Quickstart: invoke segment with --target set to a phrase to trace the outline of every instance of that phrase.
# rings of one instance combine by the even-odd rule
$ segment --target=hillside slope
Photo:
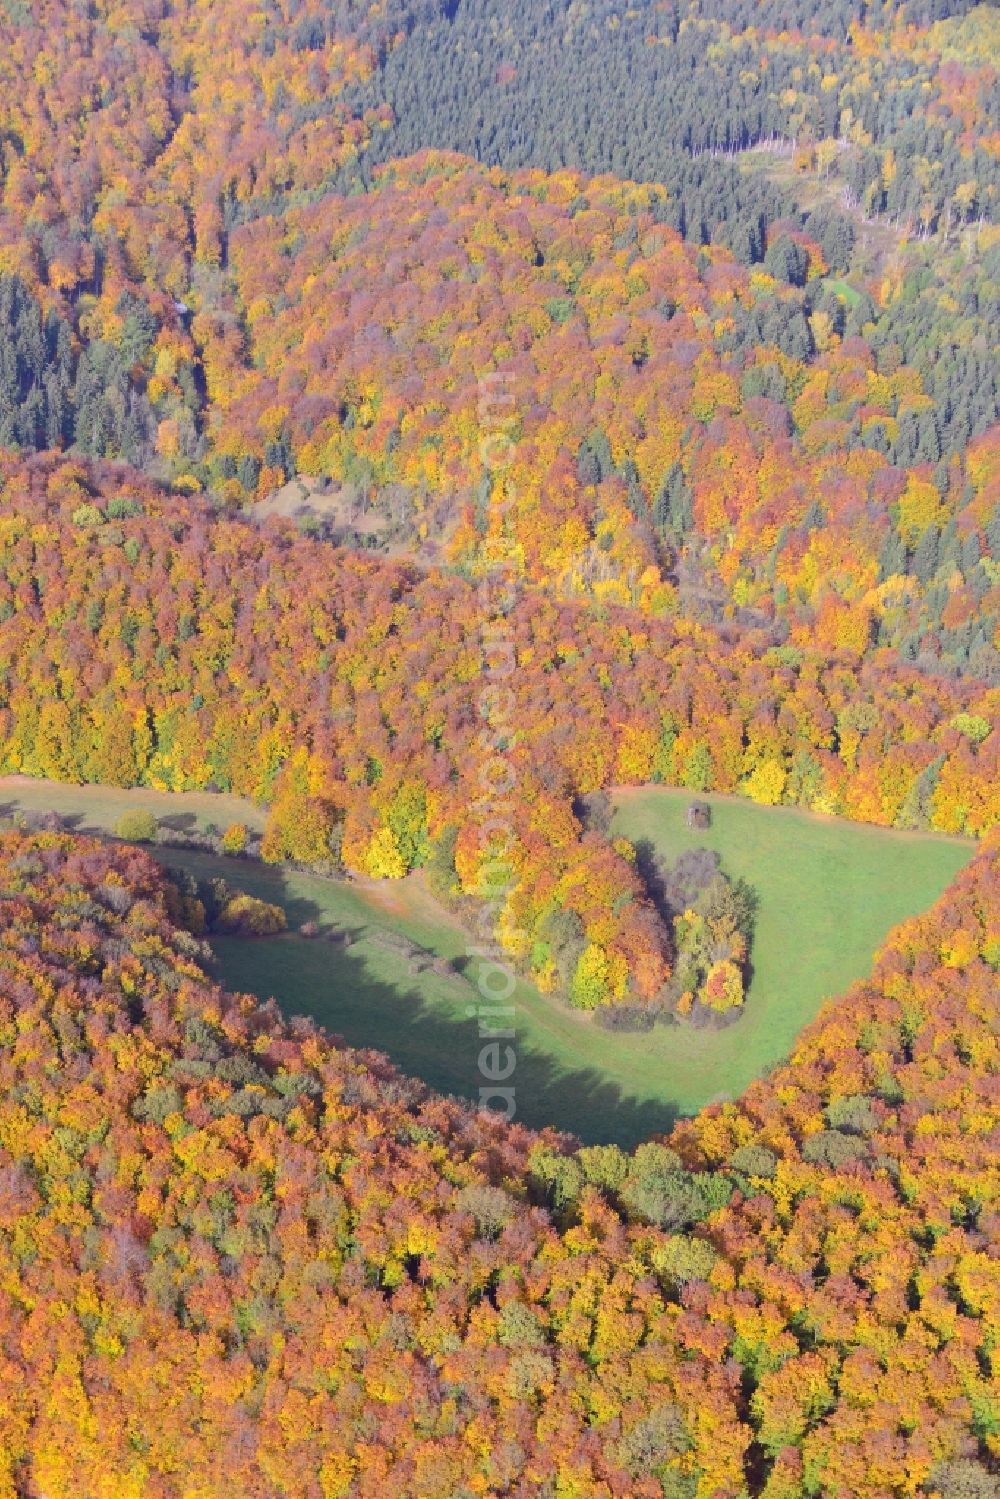
[[[700,1496],[977,1496],[994,1493],[1000,1445],[997,1373],[997,969],[1000,964],[1000,889],[995,848],[983,852],[932,911],[892,934],[870,983],[857,986],[807,1031],[789,1065],[745,1097],[679,1128],[668,1148],[582,1150],[437,1100],[374,1057],[341,1050],[312,1028],[223,993],[202,973],[200,945],[172,924],[173,899],[147,856],[52,833],[0,840],[0,1494],[116,1496],[222,1495],[434,1499],[457,1495]]]
[[[350,544],[470,566],[505,527],[529,580],[568,593],[713,619],[735,618],[862,653],[875,643],[930,671],[1000,681],[1000,496],[997,485],[1000,249],[996,8],[954,0],[748,4],[745,0],[572,4],[567,0],[343,3],[279,0],[252,9],[236,2],[10,3],[0,8],[0,446],[129,461],[154,477],[234,503],[271,505],[297,474],[328,487],[325,521]],[[511,458],[503,474],[482,459],[487,440]],[[484,387],[512,402],[484,421]]]

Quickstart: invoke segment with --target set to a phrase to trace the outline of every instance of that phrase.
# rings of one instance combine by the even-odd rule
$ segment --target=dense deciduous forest
[[[1000,944],[996,850],[985,851],[935,909],[892,934],[870,980],[831,1006],[803,1037],[790,1063],[739,1103],[710,1109],[663,1144],[581,1148],[430,1096],[372,1055],[338,1050],[310,1026],[219,991],[204,975],[201,942],[175,927],[176,898],[146,855],[50,834],[0,840],[0,1130],[5,1160],[0,1181],[4,1401],[0,1405],[0,1492],[105,1493],[172,1495],[194,1485],[209,1495],[444,1499],[459,1492],[612,1496],[903,1494],[989,1499],[997,1451],[995,1230],[997,1205],[994,999]]]
[[[240,496],[239,465],[250,459],[259,494],[281,483],[291,469],[335,475],[371,497],[372,528],[385,522],[392,538],[421,527],[447,535],[446,556],[469,564],[482,544],[486,503],[506,476],[516,497],[505,514],[530,578],[663,612],[778,620],[797,639],[866,646],[873,639],[928,667],[998,680],[1000,662],[994,643],[999,525],[992,430],[995,353],[960,355],[946,367],[947,344],[938,345],[940,387],[933,405],[915,369],[898,363],[891,374],[858,332],[866,324],[828,292],[803,293],[770,278],[759,288],[724,260],[704,267],[654,220],[647,190],[586,186],[577,176],[504,178],[424,158],[392,169],[377,194],[385,213],[373,227],[369,199],[334,200],[234,233],[230,256],[253,327],[248,350],[210,345],[209,393],[226,392],[224,409],[210,418],[222,491]],[[481,450],[481,372],[493,364],[516,410],[507,429],[516,448],[508,476],[486,471]],[[898,300],[901,324],[918,292],[907,287]],[[940,418],[954,420],[944,452]]]
[[[337,533],[353,543],[410,551],[424,543],[461,562],[475,549],[486,480],[477,469],[474,385],[489,370],[513,376],[523,425],[513,477],[530,511],[543,485],[556,523],[517,528],[529,571],[571,591],[610,588],[626,601],[698,614],[778,617],[795,633],[889,645],[923,669],[996,679],[997,504],[990,463],[968,468],[967,445],[995,442],[1000,311],[994,127],[996,11],[988,6],[796,7],[556,5],[268,5],[253,14],[187,3],[83,12],[55,1],[1,17],[5,111],[0,124],[0,437],[23,450],[57,447],[134,464],[234,503],[265,497],[297,471],[334,484]],[[788,179],[711,154],[785,142],[795,165]],[[667,587],[642,588],[653,568]]]

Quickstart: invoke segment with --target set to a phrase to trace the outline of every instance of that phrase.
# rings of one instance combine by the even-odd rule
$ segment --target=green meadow
[[[744,1011],[736,1022],[717,1032],[670,1025],[639,1035],[608,1033],[586,1016],[520,982],[514,994],[517,1066],[513,1079],[519,1118],[531,1125],[555,1124],[591,1142],[614,1140],[628,1147],[712,1100],[732,1097],[789,1053],[797,1034],[827,1000],[870,971],[873,954],[893,925],[931,905],[971,856],[974,846],[965,840],[881,830],[786,808],[765,809],[743,800],[709,796],[713,825],[699,832],[686,827],[691,793],[649,788],[618,792],[615,830],[633,840],[648,839],[669,856],[696,846],[716,848],[729,875],[747,878],[759,895],[752,975]],[[419,876],[396,882],[338,880],[190,851],[162,849],[157,857],[199,875],[220,874],[251,893],[282,904],[293,929],[308,921],[351,934],[349,947],[291,933],[272,939],[215,940],[218,979],[230,987],[276,998],[287,1014],[308,1014],[353,1046],[375,1048],[438,1090],[477,1098],[479,1086],[476,970],[461,927],[432,900]],[[232,799],[59,786],[8,780],[0,782],[0,812],[59,810],[83,830],[110,831],[123,810],[142,805],[182,826],[221,827],[237,819],[259,826],[260,812]],[[450,960],[452,973],[432,971],[433,957]],[[421,951],[415,957],[399,950],[400,934]]]

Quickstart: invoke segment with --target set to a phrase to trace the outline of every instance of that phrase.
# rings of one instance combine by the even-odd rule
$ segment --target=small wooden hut
[[[690,828],[701,830],[708,829],[711,824],[711,808],[707,802],[696,800],[689,805],[687,813],[687,823]]]

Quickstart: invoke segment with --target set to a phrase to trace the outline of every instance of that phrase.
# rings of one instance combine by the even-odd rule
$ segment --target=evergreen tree
[[[929,524],[922,533],[913,554],[912,571],[921,582],[927,583],[933,578],[938,570],[939,560],[939,532],[936,526]]]

